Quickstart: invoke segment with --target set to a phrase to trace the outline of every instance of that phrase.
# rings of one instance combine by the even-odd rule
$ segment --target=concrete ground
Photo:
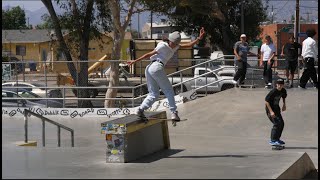
[[[15,143],[24,140],[23,118],[6,118],[2,120],[2,178],[103,178],[107,179],[120,178],[173,178],[190,179],[194,178],[237,179],[263,179],[276,178],[295,162],[305,151],[309,156],[318,170],[318,91],[314,89],[303,90],[296,88],[288,89],[287,106],[287,111],[283,112],[285,127],[281,138],[286,142],[286,149],[279,151],[272,151],[268,142],[270,138],[271,123],[265,114],[264,105],[264,97],[270,91],[265,89],[244,89],[234,88],[189,102],[178,106],[178,110],[181,117],[189,120],[181,122],[175,127],[169,125],[169,129],[171,149],[150,155],[130,163],[120,164],[106,164],[106,146],[104,137],[100,132],[100,124],[107,120],[94,118],[85,120],[81,119],[66,119],[58,118],[53,120],[75,129],[75,148],[70,147],[70,136],[68,132],[62,131],[62,148],[57,148],[57,132],[56,127],[48,125],[46,129],[46,147],[42,147],[41,140],[41,121],[32,117],[29,126],[29,139],[38,141],[38,147],[17,147]]]

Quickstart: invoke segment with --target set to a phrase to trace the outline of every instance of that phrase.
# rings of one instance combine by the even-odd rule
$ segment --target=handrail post
[[[74,131],[72,129],[71,134],[71,146],[74,147]]]
[[[63,108],[65,108],[65,87],[63,87]]]
[[[25,132],[25,143],[28,143],[28,117],[27,116],[28,114],[26,110],[24,112],[24,116],[25,126],[24,124]]]
[[[61,138],[60,140],[61,136],[61,129],[59,125],[58,128],[58,147],[62,146],[61,145]]]
[[[42,142],[44,148],[45,146],[45,122],[46,121],[42,120]]]

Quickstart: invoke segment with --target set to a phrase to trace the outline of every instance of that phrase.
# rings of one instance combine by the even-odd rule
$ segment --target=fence
[[[66,80],[61,86],[61,78],[57,78],[60,76],[70,80],[71,76],[69,72],[65,71],[61,67],[61,71],[52,72],[49,67],[35,71],[31,71],[28,69],[24,69],[20,72],[17,71],[17,64],[27,62],[2,63],[3,65],[10,64],[15,64],[14,69],[7,68],[11,74],[2,80],[2,90],[12,90],[20,95],[23,94],[21,89],[25,89],[28,87],[31,92],[36,92],[36,94],[43,93],[41,97],[32,97],[27,95],[23,97],[26,101],[20,101],[18,95],[14,95],[10,97],[2,97],[3,103],[9,101],[15,101],[12,106],[26,106],[27,101],[37,99],[42,106],[50,107],[58,107],[57,103],[53,106],[53,101],[61,102],[59,107],[78,107],[77,100],[88,100],[92,101],[94,106],[101,107],[105,100],[116,100],[116,106],[125,107],[134,107],[142,102],[143,98],[146,97],[147,90],[145,77],[140,73],[139,77],[129,73],[132,70],[123,65],[123,61],[111,60],[107,60],[104,64],[100,66],[93,72],[88,75],[88,82],[89,86],[76,86]],[[227,55],[214,59],[180,59],[180,61],[191,61],[194,65],[175,72],[168,75],[169,78],[177,77],[181,77],[181,82],[172,86],[175,87],[180,86],[180,92],[184,92],[183,83],[203,77],[207,78],[208,73],[202,75],[198,77],[194,77],[190,78],[186,81],[182,81],[184,71],[191,72],[197,67],[205,67],[219,73],[227,68],[234,67],[234,55]],[[247,83],[258,87],[263,84],[263,78],[262,76],[263,68],[258,66],[258,59],[252,58],[248,60],[248,68],[246,78]],[[109,75],[108,67],[105,63],[116,62],[120,64],[120,86],[114,87],[108,87]],[[273,68],[273,76],[285,78],[285,63],[284,59],[277,59],[277,62]],[[114,98],[109,98],[101,97],[101,93],[105,93],[107,89],[118,89],[118,96]],[[87,89],[93,95],[86,98],[78,98],[78,89]],[[68,61],[54,61],[52,66],[67,67]],[[293,80],[299,80],[301,73],[301,61],[299,61],[299,65],[297,69],[297,75]],[[75,61],[71,63],[75,65],[77,72],[83,62]],[[207,87],[211,84],[204,84],[203,87],[198,87],[196,90],[205,88],[205,95],[207,95]],[[6,86],[3,85],[9,81],[16,85]],[[93,64],[100,61],[89,60],[87,64]],[[44,86],[42,87],[35,85],[40,83]],[[77,81],[81,81],[76,73]],[[233,76],[233,73],[223,75]],[[31,83],[30,86],[22,83]],[[141,68],[140,72],[145,70]],[[212,82],[212,84],[218,82]]]

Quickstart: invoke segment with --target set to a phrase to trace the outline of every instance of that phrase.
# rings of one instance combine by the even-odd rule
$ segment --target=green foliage
[[[264,8],[261,0],[196,0],[182,0],[172,3],[166,2],[170,5],[176,5],[176,8],[166,8],[175,10],[171,13],[169,11],[161,13],[167,15],[173,23],[179,27],[178,30],[184,31],[188,34],[197,34],[202,26],[204,27],[206,32],[207,38],[212,46],[217,49],[221,49],[226,54],[232,54],[232,49],[235,42],[238,41],[241,33],[241,3],[244,7],[244,31],[247,37],[254,39],[262,31],[259,27],[260,22],[265,21],[267,17],[265,8]],[[152,8],[156,11],[158,9],[165,10],[161,8],[157,8],[156,4],[153,4]],[[202,47],[205,43],[203,40]]]
[[[5,30],[22,29],[28,29],[31,27],[27,27],[26,22],[25,11],[20,8],[20,6],[16,6],[18,7],[13,7],[12,9],[4,10],[2,10],[2,29]]]
[[[34,28],[39,29],[52,29],[54,28],[53,23],[51,17],[47,14],[45,14],[41,16],[41,18],[43,22],[44,23],[40,24],[36,25],[36,27]]]

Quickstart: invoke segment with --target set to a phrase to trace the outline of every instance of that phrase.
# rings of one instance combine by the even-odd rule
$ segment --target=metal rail
[[[24,125],[25,131],[25,143],[28,143],[28,114],[30,114],[36,117],[41,119],[42,121],[42,143],[44,148],[45,146],[45,122],[47,122],[57,126],[58,130],[57,128],[58,143],[58,147],[61,147],[61,128],[66,129],[64,130],[70,131],[71,135],[71,146],[74,147],[74,130],[70,128],[58,123],[40,115],[33,112],[29,110],[25,109],[24,111],[24,115],[25,127]]]

